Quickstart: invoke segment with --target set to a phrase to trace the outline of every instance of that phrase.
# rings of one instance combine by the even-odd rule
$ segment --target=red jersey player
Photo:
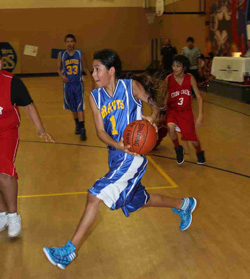
[[[190,65],[188,58],[182,55],[176,55],[172,65],[173,73],[169,74],[166,78],[168,93],[166,120],[170,137],[174,144],[177,158],[177,163],[181,165],[184,161],[184,149],[179,143],[176,131],[181,131],[183,141],[191,141],[196,150],[197,158],[197,164],[205,164],[205,160],[204,151],[201,150],[201,146],[196,133],[196,129],[202,125],[203,119],[203,102],[195,78],[191,74],[187,73]],[[194,91],[198,102],[199,114],[195,124],[192,106],[192,100],[191,91],[192,87]]]
[[[40,137],[45,137],[47,142],[48,140],[54,142],[53,138],[48,134],[46,133],[39,116],[38,113],[28,92],[22,81],[16,78],[10,73],[1,69],[2,65],[2,55],[0,50],[0,231],[3,231],[8,225],[8,233],[9,237],[17,237],[21,232],[21,220],[20,215],[17,214],[17,179],[18,177],[14,165],[19,139],[19,135],[18,128],[20,121],[18,110],[18,106],[23,106],[24,110],[27,114],[35,126]]]

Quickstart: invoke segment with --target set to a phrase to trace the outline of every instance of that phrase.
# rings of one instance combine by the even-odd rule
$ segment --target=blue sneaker
[[[43,248],[43,252],[44,252],[48,259],[53,265],[57,265],[59,268],[64,269],[66,268],[68,264],[72,262],[76,257],[76,255],[74,251],[76,250],[76,248],[72,243],[71,241],[68,241],[65,246],[59,247],[60,248],[54,247],[53,248],[45,247]]]
[[[187,198],[183,199],[184,203],[183,201],[182,209],[178,209],[180,210],[173,208],[172,210],[175,214],[179,214],[181,221],[180,225],[179,226],[181,231],[187,230],[191,224],[192,222],[192,213],[195,209],[197,204],[197,202],[195,198]]]

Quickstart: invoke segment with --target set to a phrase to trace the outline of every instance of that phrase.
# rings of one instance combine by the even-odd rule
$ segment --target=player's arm
[[[89,101],[93,116],[96,130],[96,133],[99,139],[104,143],[115,148],[123,151],[129,154],[133,155],[137,155],[137,154],[129,152],[129,150],[130,146],[125,146],[123,142],[123,139],[120,140],[120,142],[117,142],[110,137],[106,132],[104,127],[103,120],[101,116],[100,112],[96,106],[96,105],[92,96],[91,94],[89,97]]]
[[[84,53],[82,53],[82,67],[84,71],[90,79],[91,91],[95,88],[94,80],[93,79],[90,71],[89,70],[88,66],[87,65],[86,58]]]
[[[15,77],[14,76],[11,82],[11,102],[12,104],[16,104],[18,106],[22,106],[25,112],[31,120],[32,122],[35,126],[40,137],[45,137],[46,141],[49,141],[54,142],[54,140],[50,135],[46,133],[40,118],[37,110],[33,102],[27,89],[23,82]]]
[[[198,105],[198,108],[199,112],[198,117],[196,121],[196,126],[198,129],[198,127],[202,126],[203,122],[203,100],[201,96],[200,92],[198,88],[197,83],[194,77],[192,75],[191,77],[191,85],[193,89],[196,96],[197,101]]]
[[[41,120],[38,112],[34,104],[33,103],[28,105],[23,107],[23,108],[25,112],[31,120],[35,127],[36,127],[38,135],[42,138],[45,138],[47,143],[49,141],[54,143],[55,141],[51,135],[45,132],[45,130]]]
[[[61,58],[61,53],[59,52],[57,60],[57,64],[58,72],[59,76],[62,78],[63,82],[69,82],[68,78],[64,75],[63,76],[62,70],[62,66],[63,68]]]
[[[155,125],[156,122],[159,114],[159,110],[157,106],[155,105],[153,100],[152,99],[146,92],[142,84],[139,82],[135,80],[133,80],[133,91],[135,98],[139,99],[144,102],[148,104],[148,105],[151,109],[151,115],[149,116],[143,116],[142,114],[142,117],[148,120],[151,124]]]

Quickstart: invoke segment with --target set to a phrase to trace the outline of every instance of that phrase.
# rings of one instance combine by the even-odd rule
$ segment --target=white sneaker
[[[1,215],[0,218],[0,231],[2,231],[6,229],[8,225],[8,215]]]
[[[8,230],[8,236],[10,237],[14,237],[18,236],[21,232],[21,219],[20,215],[16,215],[18,216],[12,216],[8,218],[10,220],[8,220],[9,222],[8,227],[9,225]]]

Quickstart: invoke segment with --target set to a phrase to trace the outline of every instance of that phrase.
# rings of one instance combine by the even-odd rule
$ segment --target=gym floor
[[[38,109],[47,132],[51,133],[56,140],[56,144],[42,142],[30,121],[21,109],[20,143],[16,161],[16,166],[19,176],[19,212],[22,218],[22,235],[15,239],[9,239],[6,231],[0,233],[1,259],[0,263],[1,279],[17,279],[72,278],[105,279],[109,278],[132,279],[218,279],[249,278],[250,247],[249,240],[250,222],[248,221],[250,208],[249,180],[250,176],[250,106],[240,102],[203,92],[205,117],[203,126],[198,132],[201,143],[205,151],[207,162],[205,166],[197,166],[195,152],[190,143],[189,154],[185,155],[185,163],[179,167],[175,161],[175,153],[169,137],[165,138],[161,145],[149,155],[149,165],[142,182],[150,193],[158,193],[175,197],[195,196],[198,201],[197,209],[193,215],[193,223],[187,232],[178,231],[179,219],[170,209],[160,208],[141,209],[126,219],[121,210],[111,212],[105,205],[101,206],[99,216],[86,241],[79,251],[77,259],[63,271],[51,265],[45,257],[42,251],[43,246],[62,246],[72,236],[85,207],[87,190],[95,181],[106,173],[108,169],[106,147],[96,136],[94,125],[87,98],[90,87],[86,80],[86,114],[87,142],[81,142],[78,136],[74,135],[74,124],[70,111],[64,111],[62,107],[62,84],[58,77],[23,78]],[[194,99],[193,106],[197,116],[197,105]]]

